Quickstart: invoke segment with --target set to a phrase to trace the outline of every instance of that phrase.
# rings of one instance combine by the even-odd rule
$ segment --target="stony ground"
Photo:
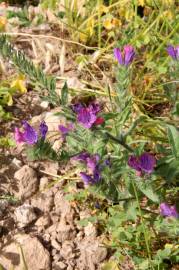
[[[91,215],[90,210],[84,209],[74,202],[69,202],[65,197],[64,187],[67,181],[62,176],[68,169],[57,163],[47,161],[35,162],[28,161],[22,144],[16,147],[2,152],[0,167],[1,196],[11,195],[18,200],[16,201],[5,198],[0,200],[0,230],[1,244],[0,263],[5,270],[16,269],[22,270],[25,264],[28,270],[46,270],[55,269],[53,270],[67,269],[92,270],[99,269],[102,262],[108,258],[108,250],[102,245],[103,236],[99,234],[96,227],[90,223],[84,228],[78,225],[78,221]],[[58,124],[62,121],[58,116],[54,116],[54,112],[58,110],[41,107],[41,113],[33,117],[31,121],[35,127],[44,118],[51,132],[57,129]],[[35,104],[45,105],[36,96],[33,102],[35,111]],[[58,134],[58,140],[54,140],[54,147],[59,147],[60,142]],[[78,186],[73,192],[78,192]],[[54,178],[58,180],[53,184]],[[61,175],[59,180],[58,175]],[[23,259],[24,254],[25,262]]]

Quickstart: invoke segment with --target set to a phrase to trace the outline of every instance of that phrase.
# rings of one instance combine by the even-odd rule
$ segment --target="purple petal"
[[[20,143],[25,142],[24,138],[24,134],[18,129],[20,128],[15,127],[14,134],[14,136],[16,143]]]
[[[176,53],[176,57],[178,61],[179,59],[179,45],[178,46],[177,45],[175,49]]]
[[[133,61],[135,54],[134,48],[130,45],[126,45],[125,47],[124,45],[124,64],[127,66]]]
[[[167,51],[170,56],[175,60],[177,59],[176,51],[174,47],[171,45],[170,44],[167,48]]]
[[[82,179],[83,180],[85,185],[90,185],[88,184],[93,183],[93,178],[89,175],[83,172],[80,172],[80,175]]]
[[[45,122],[46,121],[42,121],[39,128],[40,130],[41,136],[44,140],[48,131],[48,127]]]
[[[161,203],[160,206],[160,214],[163,216],[168,217],[172,217],[179,218],[179,213],[177,211],[176,206],[170,206],[166,203]]]
[[[135,169],[135,170],[140,172],[141,170],[138,158],[136,156],[132,155],[133,156],[130,156],[128,160],[128,164],[131,168]]]
[[[148,153],[143,153],[139,158],[139,163],[141,170],[147,173],[151,173],[153,171],[156,164],[156,160],[155,157]]]
[[[99,161],[100,157],[97,153],[96,155],[90,156],[92,157],[87,158],[87,165],[88,169],[91,169],[92,171],[92,173],[95,169]]]
[[[101,108],[99,104],[97,103],[91,103],[88,107],[91,112],[95,114],[96,114],[101,111]]]
[[[31,125],[29,125],[27,121],[23,121],[24,131],[23,135],[24,137],[25,142],[26,142],[31,145],[35,144],[38,140],[38,136],[37,133],[34,128],[31,127]]]
[[[88,129],[92,127],[92,126],[96,120],[97,118],[95,114],[88,108],[83,108],[83,110],[82,108],[78,114],[77,118],[80,123],[86,128],[88,128]]]
[[[123,61],[122,53],[120,49],[118,48],[114,48],[114,55],[120,65],[123,65],[124,64]]]
[[[96,183],[100,181],[101,177],[100,171],[99,168],[96,168],[93,174],[94,182]]]
[[[82,109],[85,107],[80,103],[76,103],[78,104],[72,104],[71,106],[72,110],[76,113],[79,113],[81,110]]]
[[[67,135],[70,130],[70,129],[66,127],[63,125],[59,125],[58,127],[59,131],[63,134],[61,135]]]
[[[86,163],[88,158],[90,157],[90,154],[86,152],[84,152],[80,153],[80,154],[73,157],[74,160],[79,160],[77,161],[85,162]]]

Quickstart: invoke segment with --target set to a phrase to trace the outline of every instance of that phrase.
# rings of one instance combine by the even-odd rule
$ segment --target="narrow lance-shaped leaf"
[[[179,157],[179,132],[174,126],[170,125],[168,125],[168,137],[172,152],[175,158],[178,159]]]

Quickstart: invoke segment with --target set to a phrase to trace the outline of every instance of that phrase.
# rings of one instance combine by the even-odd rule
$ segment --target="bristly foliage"
[[[60,104],[60,98],[57,94],[55,90],[56,90],[56,80],[54,77],[45,75],[42,69],[38,67],[35,67],[32,61],[25,56],[24,53],[13,48],[13,46],[8,42],[7,37],[6,35],[2,35],[0,38],[0,52],[2,56],[6,59],[10,59],[10,60],[14,65],[16,67],[20,70],[20,72],[28,76],[33,83],[41,89],[46,89],[48,92],[48,96],[44,98],[49,101],[51,104],[55,106]]]

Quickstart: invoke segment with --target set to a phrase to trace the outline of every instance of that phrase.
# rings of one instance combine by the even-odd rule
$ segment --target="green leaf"
[[[61,91],[61,103],[62,105],[66,105],[68,101],[68,87],[66,81]]]
[[[173,179],[179,175],[179,160],[177,160],[173,158],[172,159],[168,157],[162,160],[164,161],[160,163],[157,168],[156,173],[164,178],[168,181],[170,181],[175,180]]]
[[[136,182],[137,184],[137,186],[141,192],[151,200],[154,202],[159,203],[159,199],[158,195],[154,192],[152,187],[148,181],[146,182]]]
[[[176,159],[179,158],[179,133],[177,129],[173,126],[172,125],[168,125],[168,137],[169,141],[172,151],[172,152]]]

